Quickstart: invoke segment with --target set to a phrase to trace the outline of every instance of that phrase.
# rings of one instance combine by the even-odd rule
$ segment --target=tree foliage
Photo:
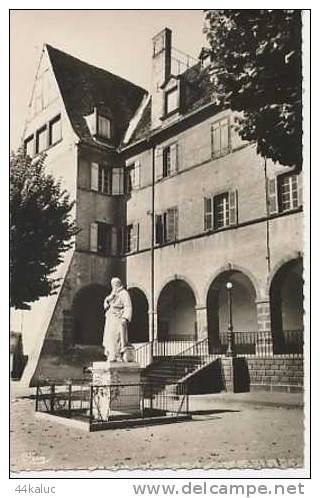
[[[10,161],[10,278],[11,282],[10,305],[22,309],[26,304],[53,293],[58,285],[58,280],[51,275],[62,261],[64,252],[72,246],[72,239],[76,232],[76,227],[71,218],[72,203],[67,192],[61,188],[61,184],[45,172],[45,155],[41,156],[37,161],[33,161],[21,151],[16,154],[12,154]]]
[[[302,101],[301,12],[297,10],[233,10],[206,10],[205,32],[212,49],[216,87],[219,101],[233,110],[241,113],[238,123],[239,134],[245,140],[256,141],[258,153],[284,165],[300,168],[302,163]]]

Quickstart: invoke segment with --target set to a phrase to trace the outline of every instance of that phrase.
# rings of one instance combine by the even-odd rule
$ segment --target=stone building
[[[60,379],[81,377],[83,366],[103,358],[102,341],[104,319],[102,303],[112,276],[118,276],[124,280],[132,298],[134,313],[129,332],[130,338],[137,348],[137,357],[146,365],[155,356],[174,356],[196,344],[205,344],[207,353],[225,356],[230,313],[229,298],[231,293],[235,351],[246,357],[252,385],[268,388],[272,385],[287,389],[302,388],[303,301],[302,253],[303,249],[302,198],[302,174],[257,155],[255,143],[243,142],[237,133],[234,113],[218,105],[214,95],[214,72],[209,50],[203,48],[197,61],[172,48],[171,31],[166,28],[152,39],[152,81],[150,93],[128,81],[77,59],[48,45],[44,47],[32,93],[29,116],[24,135],[25,150],[33,157],[46,150],[48,170],[61,179],[75,201],[75,217],[80,230],[73,247],[57,271],[62,283],[57,294],[40,300],[24,313],[23,342],[28,361],[22,380],[32,384],[44,378]]]

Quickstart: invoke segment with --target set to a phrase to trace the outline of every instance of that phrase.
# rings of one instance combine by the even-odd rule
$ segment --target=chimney
[[[171,74],[171,62],[172,32],[169,28],[165,28],[152,39],[152,73],[151,88],[152,106],[151,125],[152,129],[161,125],[161,121],[160,119],[163,114],[163,90],[160,88],[163,83]]]

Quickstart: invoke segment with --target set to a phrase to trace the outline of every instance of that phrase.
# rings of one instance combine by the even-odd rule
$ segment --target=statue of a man
[[[128,324],[131,320],[132,314],[132,305],[130,296],[128,292],[124,287],[120,279],[116,277],[111,279],[111,286],[112,290],[111,294],[106,297],[104,301],[105,317],[105,322],[103,342],[105,353],[109,361],[121,361],[122,355],[125,350],[128,343]]]

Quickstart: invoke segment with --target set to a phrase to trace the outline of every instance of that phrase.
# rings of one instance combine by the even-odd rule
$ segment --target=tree
[[[10,284],[11,288],[10,297],[10,305],[16,308],[24,308],[26,304],[53,293],[58,285],[58,280],[51,275],[62,261],[63,253],[71,248],[76,230],[74,222],[71,218],[71,212],[74,202],[70,202],[68,193],[61,188],[61,184],[45,172],[45,155],[41,156],[37,161],[33,161],[21,151],[11,156],[10,163]]]
[[[238,132],[243,139],[257,142],[257,153],[283,165],[301,167],[302,161],[302,99],[301,12],[297,10],[228,10],[206,10],[205,32],[212,49],[216,89],[219,103],[241,113],[238,119]]]

